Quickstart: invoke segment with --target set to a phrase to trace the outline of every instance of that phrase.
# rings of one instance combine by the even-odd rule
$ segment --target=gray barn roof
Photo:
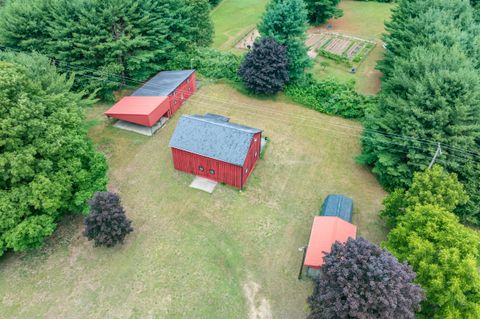
[[[233,123],[230,123],[228,118],[213,114],[208,114],[204,116],[200,115],[184,115],[180,118],[169,144],[170,147],[175,148],[222,161],[243,167],[254,134],[261,132],[262,130]]]
[[[130,95],[134,96],[167,96],[171,93],[184,81],[195,71],[193,70],[183,70],[179,71],[163,71],[159,73],[148,81],[140,88]]]

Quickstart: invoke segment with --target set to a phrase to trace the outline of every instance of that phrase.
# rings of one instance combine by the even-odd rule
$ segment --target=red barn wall
[[[169,95],[171,115],[173,115],[181,106],[196,90],[196,75],[194,71],[189,77],[176,88],[174,92]]]
[[[203,156],[195,154],[174,148],[172,148],[173,161],[175,169],[188,173],[210,179],[230,185],[240,189],[242,188],[242,167],[220,161]],[[214,169],[215,174],[210,174],[210,169]],[[199,170],[200,165],[204,167],[204,171]]]
[[[253,138],[243,167],[242,185],[246,184],[247,180],[254,168],[254,167],[260,156],[261,144],[261,133],[256,133]]]

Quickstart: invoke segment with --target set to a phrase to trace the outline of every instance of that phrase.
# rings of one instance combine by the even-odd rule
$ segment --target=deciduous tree
[[[106,162],[104,156],[95,151],[92,143],[88,140],[84,126],[83,107],[91,104],[91,100],[81,98],[82,93],[72,93],[71,89],[73,81],[58,74],[47,58],[36,54],[32,56],[8,54],[0,54],[0,177],[0,255],[7,249],[19,251],[40,246],[44,238],[53,232],[59,219],[66,213],[81,213],[87,210],[86,202],[94,192],[106,188]]]
[[[398,189],[384,199],[384,203],[385,209],[381,212],[381,216],[385,218],[388,225],[392,227],[396,225],[397,219],[404,214],[407,208],[412,208],[418,205],[425,205],[429,204],[441,207],[449,211],[454,211],[460,205],[465,204],[468,200],[468,196],[463,185],[459,182],[455,173],[448,173],[439,165],[435,165],[430,169],[415,173],[410,188],[406,191],[402,189]]]
[[[90,213],[84,220],[85,227],[84,234],[89,240],[94,240],[95,246],[102,246],[112,247],[119,243],[122,243],[126,235],[133,231],[130,220],[126,216],[118,195],[110,192],[97,192],[90,202]]]
[[[310,23],[314,25],[319,25],[325,23],[328,19],[341,17],[343,15],[343,11],[337,7],[340,1],[341,0],[305,0],[306,6],[308,13],[308,18]]]
[[[239,70],[239,76],[243,81],[248,90],[257,94],[274,94],[282,90],[289,78],[288,71],[288,60],[286,47],[279,44],[272,38],[266,37],[255,43],[253,49],[247,55]]]
[[[410,266],[400,262],[388,252],[360,237],[355,240],[350,238],[344,245],[338,242],[333,245],[331,252],[324,257],[324,264],[321,269],[322,273],[316,281],[314,292],[308,299],[311,310],[309,319],[357,318],[368,319],[415,318],[415,312],[419,309],[419,305],[423,298],[422,288],[413,283],[415,275]]]
[[[480,317],[480,274],[478,270],[480,265],[478,261],[480,256],[480,236],[474,231],[460,224],[456,216],[442,208],[431,205],[410,207],[405,214],[399,218],[398,225],[389,233],[386,248],[402,261],[407,261],[417,274],[416,282],[420,284],[426,293],[426,299],[422,304],[421,314],[423,318],[443,319],[448,318],[462,318],[471,319]]]

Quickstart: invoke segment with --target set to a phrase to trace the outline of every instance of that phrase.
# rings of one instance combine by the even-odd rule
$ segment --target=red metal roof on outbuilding
[[[170,104],[167,96],[128,96],[123,98],[104,113],[108,116],[122,120],[124,120],[146,126],[152,126],[163,116],[169,112]]]
[[[323,258],[325,254],[330,252],[333,244],[337,241],[344,243],[348,240],[349,237],[356,239],[356,226],[341,219],[341,218],[329,216],[315,216],[312,227],[304,265],[313,268],[320,268],[324,263]]]

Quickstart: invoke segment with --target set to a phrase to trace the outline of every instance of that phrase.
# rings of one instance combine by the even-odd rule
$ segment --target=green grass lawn
[[[107,154],[109,165],[109,190],[120,194],[129,217],[133,220],[134,232],[128,236],[124,245],[112,249],[96,248],[81,235],[81,217],[68,218],[45,247],[39,251],[17,254],[8,254],[0,259],[0,305],[2,318],[220,318],[304,318],[307,308],[305,300],[312,290],[311,282],[296,278],[302,255],[297,249],[307,243],[313,217],[318,211],[325,196],[330,193],[340,193],[353,197],[355,206],[354,223],[358,225],[359,234],[377,243],[385,238],[385,230],[377,215],[384,192],[368,169],[356,164],[353,158],[359,151],[358,132],[362,129],[358,123],[324,115],[305,108],[278,100],[257,100],[243,95],[224,84],[206,84],[191,98],[164,128],[150,138],[112,128],[101,114],[109,105],[99,105],[88,111],[90,134],[101,150]],[[243,192],[220,184],[212,195],[187,187],[194,177],[173,170],[168,142],[180,114],[215,112],[231,117],[233,121],[261,128],[271,140],[264,158],[260,160]],[[253,311],[261,314],[253,317]]]
[[[233,50],[236,43],[251,30],[256,27],[257,24],[260,19],[268,0],[223,0],[218,7],[213,10],[212,17],[215,29],[215,33],[213,47],[225,50]]]
[[[374,50],[370,53],[362,63],[355,74],[350,74],[350,68],[342,64],[337,64],[333,61],[321,57],[317,57],[315,65],[312,71],[315,76],[319,78],[323,78],[331,76],[342,81],[355,80],[357,91],[364,94],[375,94],[379,91],[381,73],[375,69],[378,60],[382,58],[383,54],[382,41],[381,42],[382,35],[385,31],[383,23],[389,19],[394,4],[373,2],[343,0],[339,6],[344,12],[343,17],[329,21],[332,27],[331,31],[361,37],[368,40],[376,41],[377,45]],[[320,64],[321,61],[327,61],[331,64],[324,69]]]

